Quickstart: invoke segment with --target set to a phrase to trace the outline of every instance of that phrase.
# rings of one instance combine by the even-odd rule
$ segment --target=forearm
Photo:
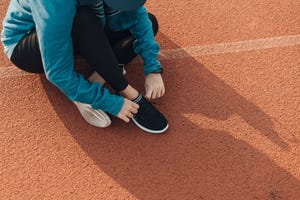
[[[159,44],[155,41],[154,36],[151,20],[149,18],[148,13],[145,7],[142,7],[136,11],[137,13],[137,18],[136,22],[130,29],[132,33],[136,38],[136,40],[134,43],[134,49],[135,53],[141,56],[144,62],[144,73],[147,75],[154,71],[158,71],[158,70],[162,69],[161,65],[158,59],[160,48]]]

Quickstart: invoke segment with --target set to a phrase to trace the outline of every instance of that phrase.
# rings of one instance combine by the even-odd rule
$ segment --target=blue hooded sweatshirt
[[[161,68],[158,58],[160,48],[154,38],[151,21],[149,20],[146,8],[142,7],[134,11],[128,12],[115,11],[107,7],[98,5],[103,4],[102,0],[11,0],[6,16],[3,22],[3,29],[1,35],[1,40],[4,46],[6,55],[10,58],[14,49],[20,40],[34,29],[36,29],[45,73],[48,80],[58,87],[70,100],[90,104],[95,109],[100,109],[110,113],[116,116],[122,108],[124,102],[124,98],[110,93],[106,88],[97,83],[89,82],[80,74],[74,71],[74,62],[72,40],[71,35],[72,25],[76,12],[76,7],[81,5],[90,6],[98,9],[96,12],[104,12],[104,9],[108,9],[110,14],[103,15],[98,13],[98,16],[102,16],[99,20],[103,26],[107,26],[114,31],[129,29],[136,38],[134,45],[134,49],[137,54],[141,56],[144,62],[144,71],[146,75]]]

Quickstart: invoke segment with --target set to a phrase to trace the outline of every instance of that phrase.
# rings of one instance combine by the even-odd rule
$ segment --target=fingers
[[[145,86],[146,92],[145,97],[150,100],[150,99],[154,99],[162,97],[164,95],[165,91],[163,80],[161,76],[161,74],[154,73],[150,73],[152,74],[147,75],[145,81]]]
[[[136,103],[132,102],[133,108],[135,108],[137,111],[139,109],[139,105]]]
[[[138,108],[131,108],[130,111],[131,113],[136,114],[138,112]]]
[[[159,90],[156,89],[152,94],[151,98],[154,99],[156,99],[157,98],[159,94]]]
[[[165,88],[163,87],[161,91],[160,97],[164,96],[165,92]]]
[[[148,99],[156,99],[162,97],[165,93],[165,88],[163,87],[161,88],[159,88],[151,90],[151,89],[147,91],[146,95],[144,96]]]
[[[138,112],[139,106],[138,104],[130,101],[131,105],[130,110],[129,108],[130,113],[136,114]]]
[[[127,116],[124,116],[121,118],[124,122],[129,123],[130,121],[130,120]]]
[[[121,110],[117,116],[125,122],[130,122],[130,119],[134,117],[132,116],[137,113],[139,108],[139,105],[127,99],[125,99],[123,106],[121,109]]]
[[[145,98],[150,99],[152,98],[152,93],[153,93],[152,89],[148,89],[148,91],[146,88],[146,91]]]

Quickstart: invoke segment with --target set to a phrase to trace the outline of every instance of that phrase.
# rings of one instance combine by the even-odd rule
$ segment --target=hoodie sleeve
[[[83,76],[74,71],[74,62],[72,41],[71,34],[73,21],[76,11],[76,0],[70,0],[66,1],[58,0],[30,0],[30,6],[33,19],[35,24],[40,47],[45,74],[49,81],[58,87],[70,100],[90,104],[96,109],[101,109],[115,115],[119,113],[124,102],[124,98],[111,94],[108,90],[97,83],[93,83],[85,80]]]
[[[135,37],[136,37],[136,41],[134,43],[134,49],[135,53],[141,56],[144,62],[144,73],[147,75],[151,73],[152,72],[162,69],[162,67],[158,59],[160,48],[159,44],[155,41],[151,21],[148,16],[148,12],[144,6],[136,10],[137,16],[136,22],[130,27],[130,30]]]

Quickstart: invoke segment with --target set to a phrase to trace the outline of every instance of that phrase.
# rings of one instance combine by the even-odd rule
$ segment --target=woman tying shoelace
[[[75,103],[84,119],[89,123],[98,127],[107,127],[112,123],[108,113],[126,122],[132,120],[142,130],[152,133],[163,133],[168,129],[169,125],[163,114],[155,108],[149,100],[163,97],[165,89],[162,77],[162,67],[158,59],[160,45],[153,39],[158,30],[158,24],[156,18],[143,7],[146,0],[73,0],[67,2],[59,0],[11,0],[3,25],[1,40],[5,48],[5,52],[9,58],[18,68],[31,73],[45,73],[47,79],[62,91],[69,99]],[[123,73],[123,66],[130,62],[137,54],[143,58],[145,78],[145,96],[130,85]],[[74,57],[77,53],[84,58],[94,71],[87,79],[74,70]],[[103,86],[106,81],[117,93],[111,93]]]

